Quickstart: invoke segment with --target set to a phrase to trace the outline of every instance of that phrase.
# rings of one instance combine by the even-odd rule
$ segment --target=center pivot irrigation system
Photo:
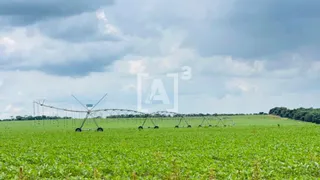
[[[143,120],[142,124],[137,128],[140,130],[144,129],[145,124],[147,120],[150,120],[154,127],[154,129],[159,129],[159,127],[156,123],[156,119],[161,121],[165,120],[174,118],[177,120],[177,124],[173,127],[177,128],[184,127],[190,128],[193,126],[187,121],[191,119],[186,117],[186,115],[181,114],[173,112],[163,111],[158,111],[153,113],[149,113],[149,114],[133,110],[127,109],[99,109],[95,110],[96,106],[108,95],[106,94],[95,104],[84,104],[77,98],[73,94],[72,96],[85,110],[76,110],[58,107],[45,104],[45,100],[41,100],[33,101],[33,105],[34,115],[37,108],[42,107],[42,111],[44,116],[44,110],[43,108],[47,108],[68,113],[73,113],[86,114],[80,126],[74,130],[77,132],[81,132],[84,130],[83,127],[88,119],[88,117],[92,119],[97,128],[96,131],[101,132],[105,129],[99,126],[96,120],[98,118],[102,118],[102,113],[106,113],[109,115],[105,117],[119,117],[119,115],[127,117],[133,117],[138,114]],[[209,127],[213,127],[211,123],[213,119],[216,120],[216,127],[221,126],[227,127],[227,120],[230,118],[224,117],[212,117],[214,118],[207,117],[203,117],[201,124],[197,127],[202,127],[206,126],[206,123]],[[231,120],[233,126],[236,124]]]

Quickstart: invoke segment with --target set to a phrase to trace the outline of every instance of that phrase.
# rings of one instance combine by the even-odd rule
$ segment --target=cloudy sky
[[[33,113],[32,100],[45,99],[47,104],[68,108],[81,109],[71,95],[73,94],[84,103],[94,103],[107,92],[109,96],[96,108],[121,108],[138,109],[138,90],[141,94],[142,107],[152,111],[171,109],[176,102],[181,113],[205,112],[216,113],[248,113],[262,111],[266,112],[274,106],[301,107],[320,107],[319,79],[320,71],[320,35],[320,1],[316,0],[194,0],[185,1],[181,0],[71,0],[67,1],[63,0],[0,0],[0,118],[18,115],[29,115]],[[145,103],[152,89],[158,89],[157,97],[165,97],[163,91],[168,97],[170,104],[162,104],[162,101],[151,101],[151,105]],[[166,76],[169,73],[178,73],[178,92],[174,90],[174,78]],[[141,80],[140,89],[137,76],[140,72],[149,74],[149,78]],[[177,94],[178,102],[174,101]]]

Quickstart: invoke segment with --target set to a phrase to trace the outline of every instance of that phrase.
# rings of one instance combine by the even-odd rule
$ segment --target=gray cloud
[[[89,73],[94,72],[103,72],[104,70],[104,63],[94,63],[86,61],[82,62],[74,63],[70,62],[65,64],[59,65],[61,64],[55,65],[47,65],[39,68],[39,70],[46,72],[48,74],[63,76],[76,76],[74,77],[81,76],[87,76]]]
[[[274,59],[278,59],[283,53],[294,52],[308,54],[312,53],[314,58],[318,58],[319,54],[317,50],[319,46],[320,38],[317,34],[320,30],[320,13],[318,9],[320,2],[313,0],[300,1],[296,0],[291,1],[289,0],[278,1],[274,0],[263,0],[259,1],[249,0],[242,1],[238,0],[214,1],[206,0],[185,2],[178,0],[173,2],[168,0],[150,2],[141,0],[137,3],[124,1],[119,0],[112,8],[108,8],[108,12],[117,21],[117,25],[123,29],[127,34],[133,34],[142,37],[159,36],[159,29],[170,29],[177,28],[189,33],[183,44],[183,47],[195,48],[201,55],[209,57],[213,55],[229,55],[239,58],[243,58],[247,60],[259,58]],[[129,3],[130,8],[125,11],[128,13],[122,13],[125,3]]]
[[[19,64],[18,62],[14,63],[4,62],[0,64],[0,71],[10,71],[14,70],[27,71],[31,71],[38,70],[50,75],[60,76],[81,77],[87,76],[91,73],[98,72],[102,72],[106,71],[111,64],[122,56],[122,53],[118,54],[101,56],[103,55],[98,56],[90,55],[87,57],[83,56],[82,59],[68,59],[60,63],[44,62],[37,65],[22,63],[22,59]]]
[[[58,0],[49,0],[45,1],[37,0],[11,0],[13,1],[0,0],[0,23],[7,23],[14,26],[21,26],[31,24],[43,20],[56,17],[63,17],[68,16],[94,11],[99,8],[105,6],[111,5],[115,2],[112,0],[93,0],[89,1],[83,0],[72,0],[68,1]]]
[[[20,48],[19,43],[15,43],[18,45],[14,52],[0,56],[0,71],[11,71],[15,70],[28,71],[38,70],[48,74],[59,76],[70,76],[79,77],[86,76],[93,72],[100,72],[107,71],[110,65],[117,60],[122,58],[125,53],[132,52],[132,44],[125,42],[94,42],[70,43],[62,41],[56,41],[41,39],[44,37],[36,33],[34,37],[29,39],[30,43],[30,46],[26,48],[22,43]]]
[[[111,65],[117,58],[117,57],[111,58],[113,57],[108,57],[108,59],[86,59],[83,61],[74,61],[76,62],[70,61],[66,61],[65,63],[59,64],[45,64],[38,68],[33,69],[35,70],[39,70],[52,75],[63,76],[80,77],[87,76],[91,73],[98,72],[103,72],[105,71],[107,66]]]
[[[235,1],[233,8],[227,15],[217,18],[209,18],[201,22],[199,21],[190,28],[191,35],[184,44],[190,47],[196,47],[202,56],[221,55],[230,55],[247,59],[261,57],[270,57],[268,56],[294,51],[298,51],[300,48],[308,46],[319,47],[320,37],[317,35],[320,29],[320,13],[318,9],[320,2],[315,0],[297,1],[288,1],[290,0],[280,1],[271,0],[261,1],[246,0],[244,1]]]
[[[78,43],[82,42],[103,41],[119,41],[123,39],[115,34],[109,34],[105,32],[106,30],[105,24],[97,19],[95,13],[87,13],[62,19],[54,19],[47,21],[39,23],[33,27],[39,29],[42,33],[51,38],[57,39],[70,42]]]

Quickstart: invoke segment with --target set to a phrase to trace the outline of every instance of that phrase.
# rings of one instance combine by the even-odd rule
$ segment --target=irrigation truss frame
[[[217,121],[217,122],[215,126],[216,127],[220,126],[221,125],[225,127],[228,126],[226,122],[226,120],[229,120],[230,119],[232,123],[232,126],[236,125],[235,124],[233,119],[228,117],[224,117],[214,116],[208,117],[204,116],[202,121],[200,125],[197,127],[202,127],[206,124],[209,126],[207,127],[211,127],[213,126],[210,121],[209,118],[212,119],[218,120]],[[229,126],[231,126],[230,124]],[[212,118],[213,117],[215,118]]]
[[[169,116],[173,117],[177,117],[178,119],[178,124],[174,126],[176,127],[174,128],[179,128],[182,122],[183,122],[188,126],[186,127],[190,128],[192,127],[190,123],[186,120],[185,115],[174,112],[166,111],[159,111],[151,113],[151,118],[153,117],[160,118],[164,118]]]

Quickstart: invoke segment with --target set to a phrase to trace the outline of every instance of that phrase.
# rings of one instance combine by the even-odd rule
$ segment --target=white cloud
[[[11,104],[7,104],[9,105],[5,106],[4,111],[3,113],[0,113],[0,117],[1,119],[10,118],[10,116],[15,116],[19,115],[23,112],[23,108],[22,107],[18,107]]]
[[[144,64],[143,65],[143,60],[137,60],[135,61],[129,61],[129,73],[132,74],[136,74],[144,72],[145,68],[146,68]]]
[[[243,93],[254,93],[258,91],[259,90],[257,86],[242,79],[241,79],[235,78],[237,79],[233,79],[227,82],[226,81],[226,86],[228,90],[232,91],[236,91],[240,90]]]
[[[6,55],[14,52],[15,48],[15,46],[16,42],[12,39],[9,37],[4,37],[0,38],[0,55]]]
[[[97,10],[96,15],[97,19],[103,22],[104,24],[105,29],[104,31],[106,34],[119,35],[120,37],[121,33],[118,28],[113,25],[110,23],[109,22],[106,16],[104,11],[102,10]]]

